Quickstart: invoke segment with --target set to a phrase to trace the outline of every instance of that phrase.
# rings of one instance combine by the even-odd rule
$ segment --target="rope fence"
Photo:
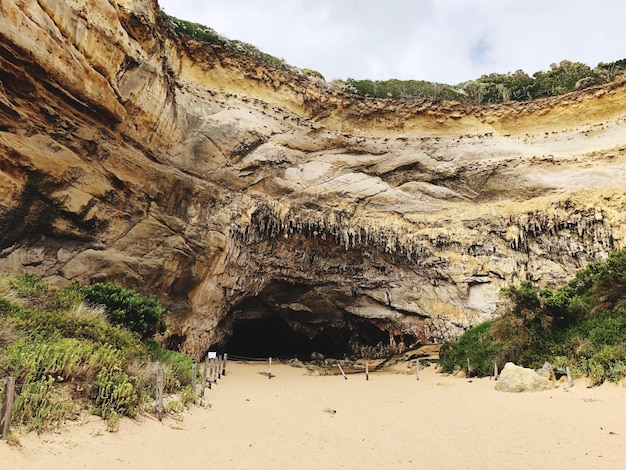
[[[198,388],[198,369],[199,363],[192,362],[191,385],[194,404],[203,404],[206,389],[211,389],[222,378],[227,375],[227,361],[233,361],[243,363],[267,363],[269,372],[261,374],[267,375],[269,379],[276,377],[272,372],[273,357],[252,357],[226,354],[218,355],[214,352],[207,352],[202,362],[203,366],[199,392]],[[324,375],[341,375],[347,381],[350,374],[363,374],[368,381],[370,371],[376,371],[382,369],[386,366],[385,360],[371,368],[369,359],[363,364],[348,363],[336,360],[326,360],[319,367],[324,369]],[[0,429],[3,441],[8,438],[10,431],[12,408],[16,397],[15,392],[16,382],[14,377],[6,377],[3,382],[2,393],[2,406],[0,410]],[[165,411],[163,400],[164,394],[164,367],[158,367],[157,372],[154,412],[161,421]],[[416,379],[419,380],[420,359],[415,359],[415,366]]]
[[[12,415],[14,412],[13,408],[16,397],[16,385],[19,386],[16,382],[15,377],[9,376],[4,379],[2,385],[1,392],[2,400],[0,410],[0,439],[7,440],[10,434]],[[204,372],[202,378],[202,384],[199,397],[203,397],[206,388],[210,388],[226,375],[228,355],[226,354],[219,356],[210,353],[206,355],[204,363]],[[161,421],[165,413],[164,398],[164,368],[160,366],[157,370],[155,393],[155,399],[154,412]],[[194,361],[192,365],[191,385],[193,392],[193,401],[195,405],[198,401],[197,384],[197,365]],[[92,382],[72,381],[71,385],[75,386],[88,385]]]
[[[322,375],[331,375],[341,376],[347,380],[349,375],[353,375],[364,374],[368,381],[370,372],[376,372],[385,369],[389,364],[385,361],[380,361],[374,365],[368,360],[363,364],[356,364],[349,361],[343,361],[335,359],[333,360],[325,360],[323,364],[317,366],[325,371]],[[270,378],[275,377],[271,370],[272,363],[276,363],[277,359],[273,357],[258,357],[242,356],[230,354],[229,359],[236,362],[247,363],[264,363],[268,364],[268,373],[262,373]],[[416,377],[419,381],[419,370],[424,367],[420,362],[420,359],[416,359],[415,363]],[[285,363],[290,364],[293,359],[292,357]]]
[[[240,356],[231,354],[227,357],[233,361],[242,362],[268,362],[269,357],[254,357]]]

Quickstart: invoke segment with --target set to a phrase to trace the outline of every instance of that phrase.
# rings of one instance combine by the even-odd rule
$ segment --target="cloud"
[[[550,64],[565,59],[584,62],[594,67],[600,61],[611,61],[625,58],[623,46],[626,42],[626,29],[622,25],[626,12],[626,3],[621,0],[597,0],[592,4],[587,1],[533,0],[378,0],[213,0],[209,2],[197,0],[158,0],[166,12],[177,17],[207,25],[229,38],[251,43],[265,52],[284,59],[292,65],[318,70],[328,78],[411,79],[428,80],[454,84],[493,72],[504,73],[522,69],[529,73],[548,69]]]

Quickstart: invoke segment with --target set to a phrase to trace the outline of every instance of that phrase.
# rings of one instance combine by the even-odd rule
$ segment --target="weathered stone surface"
[[[554,389],[554,384],[547,377],[541,376],[534,370],[518,366],[509,362],[505,366],[498,377],[498,380],[495,387],[497,391],[518,393],[521,392],[531,392],[549,390]]]
[[[554,371],[552,366],[549,362],[545,361],[542,367],[536,370],[536,372],[540,377],[544,377],[549,379],[553,379],[554,377]]]
[[[556,286],[587,262],[604,258],[609,251],[625,246],[626,226],[626,83],[619,82],[552,99],[477,108],[450,102],[372,100],[340,93],[327,84],[296,72],[271,69],[232,51],[182,38],[159,14],[155,0],[103,0],[41,1],[7,0],[0,8],[0,271],[30,272],[58,283],[114,281],[158,297],[170,309],[166,342],[198,356],[210,346],[220,347],[240,322],[278,316],[300,334],[312,339],[339,331],[346,342],[359,331],[366,343],[381,339],[364,324],[383,332],[386,343],[444,340],[497,313],[499,288],[527,277],[543,287]]]

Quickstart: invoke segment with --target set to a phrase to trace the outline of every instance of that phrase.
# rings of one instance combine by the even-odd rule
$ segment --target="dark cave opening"
[[[218,327],[226,334],[219,348],[233,357],[252,358],[297,358],[303,361],[311,360],[312,353],[318,353],[328,358],[342,358],[382,357],[390,353],[398,341],[416,341],[411,335],[397,336],[397,325],[388,319],[365,317],[348,312],[349,308],[357,299],[349,289],[325,286],[313,286],[274,280],[255,296],[248,297],[233,307]]]
[[[269,357],[284,358],[291,358],[295,357],[302,360],[309,360],[313,352],[318,352],[330,357],[344,356],[349,332],[345,330],[336,331],[331,335],[326,335],[320,338],[310,339],[303,333],[295,330],[283,319],[276,314],[268,317],[244,320],[234,326],[232,336],[227,340],[224,348],[230,355],[251,358],[265,358]]]
[[[290,354],[290,352],[296,350],[298,343],[304,341],[306,338],[292,331],[286,323],[278,317],[245,320],[240,323],[235,325],[232,335],[227,342],[225,348],[231,355],[254,358],[257,357],[277,357]]]
[[[389,334],[372,323],[361,321],[354,321],[349,326],[335,327],[318,327],[312,339],[306,336],[303,332],[296,329],[303,325],[291,325],[278,315],[274,314],[267,317],[241,320],[235,324],[232,335],[225,341],[224,350],[231,356],[251,359],[272,357],[279,358],[297,358],[304,361],[310,360],[314,352],[330,358],[343,358],[347,356],[359,356],[359,348],[364,346],[372,350],[376,347],[389,347]]]

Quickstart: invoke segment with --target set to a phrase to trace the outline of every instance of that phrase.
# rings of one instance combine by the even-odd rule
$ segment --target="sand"
[[[372,373],[368,382],[364,375],[336,376],[307,376],[305,370],[278,364],[272,366],[275,377],[268,380],[266,364],[230,364],[227,376],[205,394],[211,407],[194,406],[179,419],[167,417],[161,422],[149,416],[138,421],[123,420],[118,433],[107,433],[103,421],[92,417],[86,423],[72,424],[55,433],[21,435],[19,448],[0,441],[0,468],[5,469],[173,469],[213,469],[426,468],[431,469],[466,468],[495,469],[626,468],[626,387],[609,383],[596,388],[587,388],[583,379],[567,391],[561,388],[545,392],[512,394],[495,391],[493,380],[456,378],[436,373],[432,367],[421,371],[420,380],[408,373]]]

